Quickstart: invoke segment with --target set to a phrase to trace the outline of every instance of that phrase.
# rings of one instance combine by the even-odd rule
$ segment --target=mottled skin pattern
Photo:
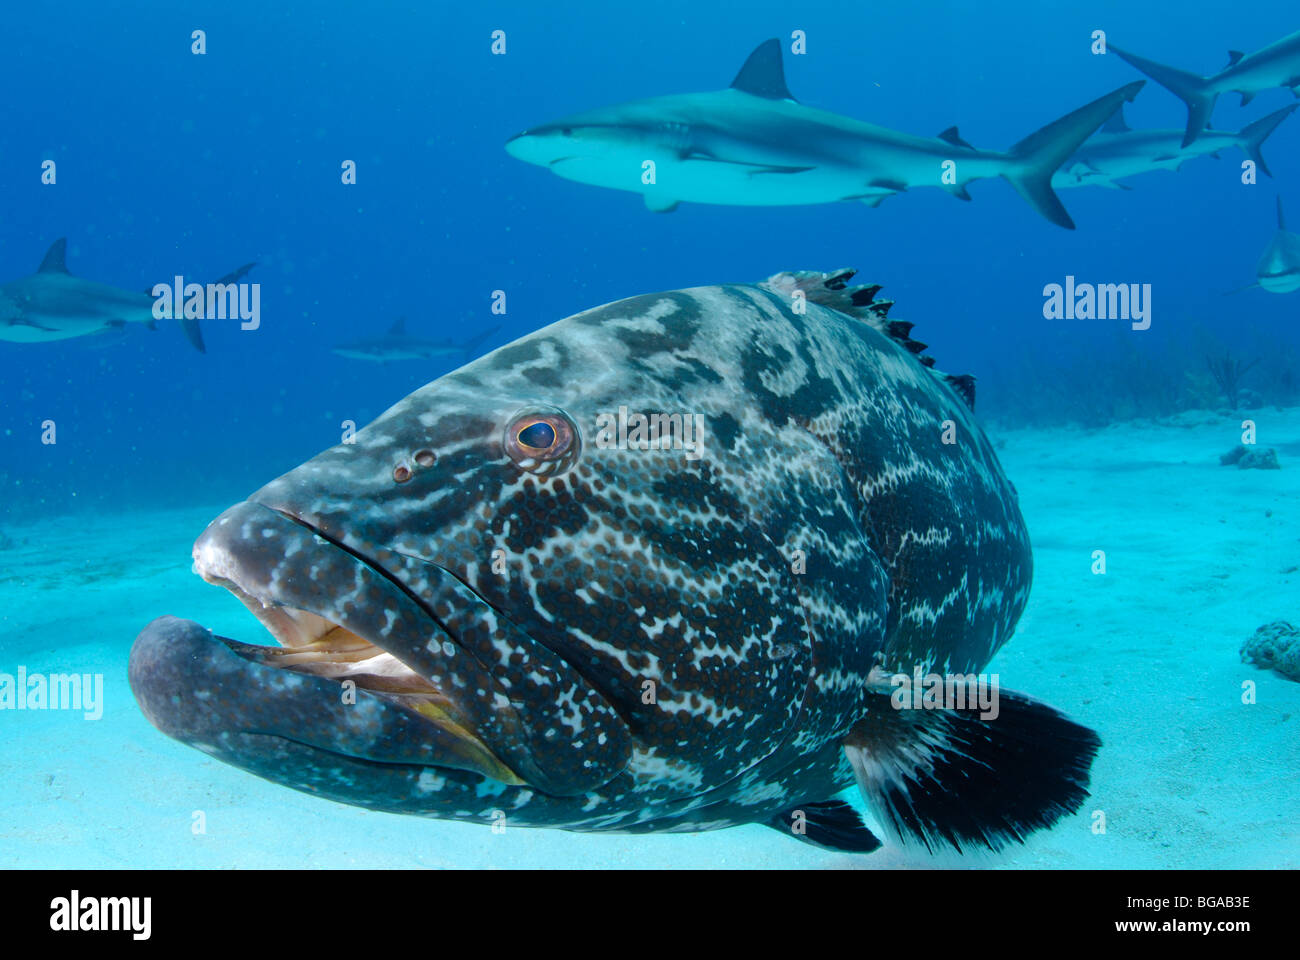
[[[422,748],[410,721],[433,728],[382,692],[361,691],[360,742],[333,740],[315,701],[338,702],[338,681],[261,665],[263,658],[199,636],[185,659],[165,652],[133,669],[132,683],[152,720],[173,735],[277,782],[376,809],[463,819],[586,830],[700,830],[766,820],[796,804],[826,799],[854,782],[840,742],[865,711],[871,668],[977,671],[1009,637],[1026,601],[1031,575],[1030,549],[1014,492],[963,399],[878,322],[793,298],[789,282],[729,285],[634,297],[554,323],[414,392],[354,437],[279,478],[216,521],[195,546],[198,569],[211,580],[236,583],[265,620],[279,604],[311,611],[381,647],[447,695],[461,719],[522,783],[507,784],[445,759],[455,739],[436,729]],[[594,441],[598,414],[628,411],[704,414],[704,455],[693,462],[680,450],[600,449]],[[503,434],[520,413],[562,410],[582,434],[581,455],[560,477],[528,473],[503,452]],[[165,683],[190,688],[193,698],[148,694]],[[294,732],[273,717],[276,696],[294,716]],[[193,704],[215,701],[222,711],[197,718]]]

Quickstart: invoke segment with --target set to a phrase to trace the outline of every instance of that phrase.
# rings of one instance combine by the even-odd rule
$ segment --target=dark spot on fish
[[[735,441],[740,431],[740,424],[730,413],[724,413],[708,416],[707,428],[710,435],[721,443],[723,449],[730,452],[735,450]]]

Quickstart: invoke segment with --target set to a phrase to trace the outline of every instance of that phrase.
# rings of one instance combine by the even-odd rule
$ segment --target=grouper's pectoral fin
[[[769,826],[819,848],[840,852],[871,853],[882,845],[881,841],[866,827],[857,811],[846,802],[830,800],[797,804],[775,815],[765,823]]]
[[[852,728],[843,745],[864,799],[878,819],[903,844],[919,844],[931,852],[944,846],[960,851],[981,846],[995,851],[1078,810],[1088,795],[1089,767],[1101,743],[1096,734],[1050,707],[1020,694],[998,689],[985,690],[985,708],[978,705],[974,687],[962,702],[948,709],[938,702],[926,708],[912,689],[891,684],[887,676],[871,688],[867,715]]]

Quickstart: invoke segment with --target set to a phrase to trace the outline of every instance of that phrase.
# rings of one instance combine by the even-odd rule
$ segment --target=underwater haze
[[[1300,30],[1294,4],[557,2],[22,3],[4,11],[0,86],[10,92],[0,132],[0,865],[5,867],[1300,867],[1300,293],[1257,286],[1257,264],[1279,231],[1279,208],[1300,232],[1300,116],[1285,116],[1259,147],[1268,173],[1232,144],[1179,167],[1119,177],[1118,188],[1056,183],[1074,230],[1052,222],[1002,175],[968,183],[969,203],[942,182],[947,139],[924,156],[934,184],[869,176],[840,203],[699,203],[668,210],[506,151],[507,140],[579,113],[651,97],[724,90],[769,37],[798,104],[926,139],[957,126],[962,151],[1006,151],[1057,119],[1137,81],[1146,81],[1121,113],[1130,130],[1170,130],[1150,164],[1169,164],[1188,122],[1187,105],[1157,81],[1098,42],[1154,62],[1209,77],[1228,63],[1228,49],[1254,53]],[[863,782],[873,765],[835,747],[834,801],[865,815],[865,827],[824,823],[809,843],[780,835],[766,815],[728,829],[704,817],[640,833],[504,828],[490,815],[439,820],[330,800],[166,728],[127,670],[134,639],[156,616],[174,615],[232,639],[269,644],[264,627],[232,594],[203,580],[238,580],[211,557],[191,556],[209,521],[467,363],[486,397],[512,343],[560,319],[630,297],[725,284],[754,285],[784,271],[854,271],[895,305],[871,318],[899,418],[966,422],[959,386],[912,361],[933,356],[934,370],[975,378],[966,501],[955,503],[969,578],[940,563],[912,612],[969,588],[969,607],[998,607],[994,627],[970,615],[989,656],[908,639],[917,661],[997,677],[1007,690],[1026,691],[1101,741],[1095,757],[1061,754],[1063,790],[1023,819],[1005,813],[1024,840],[959,852],[933,840],[954,809],[982,810],[980,800],[940,784],[927,830],[891,821]],[[69,276],[156,298],[155,284],[207,283],[251,263],[258,316],[200,321],[204,351],[166,314],[151,325],[99,288],[36,287]],[[681,149],[708,188],[728,168],[744,187],[809,174],[793,141],[740,161]],[[1300,41],[1290,54],[1296,85],[1220,95],[1203,136],[1233,132],[1300,101]],[[458,772],[547,794],[487,732],[457,740]],[[1052,286],[1126,285],[1135,316],[1052,315]],[[28,677],[83,675],[101,699],[84,710],[20,707]],[[755,500],[770,505],[792,483],[750,429]],[[887,539],[900,550],[944,525],[914,496],[907,527]],[[917,470],[942,472],[940,451],[876,438]],[[428,428],[469,390],[462,380],[415,408]],[[887,409],[884,393],[849,399],[808,424]],[[670,548],[720,555],[728,537],[684,530]],[[459,738],[468,708],[424,707],[440,734]],[[858,314],[826,292],[809,294],[831,330]],[[547,412],[518,439],[549,445],[568,418]],[[901,589],[902,564],[860,584],[884,597]],[[794,348],[759,380],[796,377],[807,359]],[[71,314],[93,304],[104,324],[68,337]],[[1024,529],[1033,575],[1011,549],[990,560],[987,543],[1015,543]],[[519,748],[561,794],[560,763]],[[763,688],[744,704],[756,717],[777,701]],[[600,379],[607,367],[575,365],[573,382]],[[833,798],[792,793],[773,811]],[[29,290],[56,290],[38,319]],[[727,337],[718,337],[719,376],[726,380]],[[832,456],[853,477],[855,452]]]

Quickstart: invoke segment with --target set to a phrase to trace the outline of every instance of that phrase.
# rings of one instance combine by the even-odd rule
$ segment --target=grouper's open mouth
[[[628,763],[631,736],[618,712],[572,666],[511,623],[451,571],[430,560],[344,540],[277,502],[243,501],[217,517],[194,543],[194,569],[207,581],[232,591],[268,630],[280,646],[256,645],[214,636],[199,625],[174,618],[157,619],[138,636],[130,661],[130,684],[145,714],[163,732],[229,761],[249,768],[250,738],[274,737],[356,760],[420,765],[461,771],[558,796],[578,795],[612,778]]]
[[[163,731],[220,756],[222,737],[236,734],[280,737],[361,760],[414,763],[471,771],[509,785],[526,782],[486,744],[478,729],[482,711],[443,691],[453,688],[446,667],[430,669],[429,647],[444,661],[456,640],[385,571],[331,541],[299,519],[256,503],[244,502],[218,516],[194,545],[194,568],[206,581],[229,589],[260,620],[280,646],[255,645],[217,637],[194,624],[172,618],[156,621],[142,634],[132,652],[131,683],[146,714]]]

